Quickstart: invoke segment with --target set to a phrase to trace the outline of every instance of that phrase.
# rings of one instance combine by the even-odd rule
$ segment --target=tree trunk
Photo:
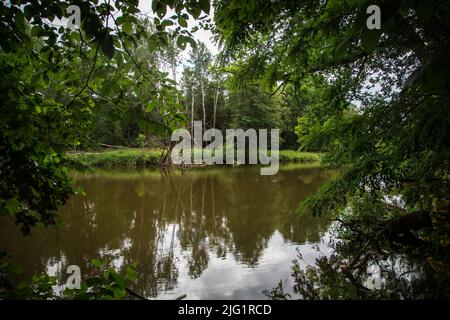
[[[216,120],[216,112],[218,100],[219,93],[219,89],[217,89],[214,97],[214,104],[213,121],[213,128],[215,128]]]
[[[173,79],[175,83],[175,87],[177,92],[176,95],[176,103],[179,104],[179,95],[177,85],[176,67],[176,57],[173,57],[171,63],[172,73]]]
[[[202,134],[203,136],[203,131],[207,130],[206,129],[206,120],[205,103],[205,97],[204,86],[204,82],[202,78],[201,80],[201,86],[202,100],[203,118],[203,123]]]
[[[194,139],[194,111],[195,99],[195,95],[194,86],[192,86],[192,93],[191,110],[191,139]],[[194,147],[194,142],[193,140],[191,141],[192,147]]]

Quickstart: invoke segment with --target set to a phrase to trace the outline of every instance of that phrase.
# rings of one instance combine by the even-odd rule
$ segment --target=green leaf
[[[33,16],[35,10],[34,10],[32,5],[28,5],[24,7],[23,11],[25,15],[25,17],[29,18]]]
[[[103,264],[100,260],[96,259],[92,259],[91,262],[91,264],[95,267],[101,267]]]
[[[418,0],[417,4],[416,5],[416,12],[420,22],[423,24],[427,23],[431,18],[433,13],[432,2],[431,0]]]
[[[79,41],[81,40],[80,35],[78,32],[74,32],[70,33],[70,38],[75,41]]]
[[[153,0],[152,2],[151,0],[152,11],[155,12],[156,12],[157,8],[159,4],[159,1],[157,0]]]
[[[37,26],[33,26],[31,30],[31,36],[35,36],[36,37],[40,35],[40,34],[43,30],[41,26],[39,25],[35,25]]]
[[[117,20],[115,21],[117,25],[121,25],[122,24],[126,21],[124,16],[121,16],[115,19]]]
[[[183,50],[186,48],[186,40],[185,36],[181,35],[179,35],[177,39],[176,43],[179,48]]]
[[[149,51],[153,51],[157,49],[159,43],[159,39],[158,38],[156,35],[152,34],[148,39],[148,47]]]
[[[15,26],[17,29],[18,30],[16,31],[25,32],[27,24],[26,20],[25,22],[24,14],[20,11],[18,12],[17,12],[14,18],[15,22]]]
[[[445,85],[446,81],[445,80],[448,76],[448,70],[445,66],[445,59],[436,59],[436,61],[428,64],[425,68],[423,72],[423,79],[425,87],[432,89],[438,88]]]
[[[167,11],[166,5],[161,3],[161,2],[158,1],[156,7],[156,12],[159,18],[162,19],[166,14],[166,9]]]
[[[23,268],[18,264],[17,263],[10,262],[7,266],[8,271],[12,273],[19,274],[23,272]]]
[[[170,26],[174,25],[174,22],[170,20],[166,20],[168,19],[164,20],[163,20],[161,24],[163,27]]]
[[[185,19],[182,17],[181,16],[178,20],[179,25],[182,27],[186,28],[188,25],[186,19]]]
[[[370,30],[365,28],[363,31],[361,36],[362,46],[365,51],[369,53],[373,51],[376,47],[378,43],[378,40],[381,34],[382,33],[378,30]]]
[[[185,37],[185,41],[189,42],[190,46],[191,44],[192,49],[196,49],[197,47],[197,42],[195,41],[196,40],[190,37]]]
[[[16,199],[18,198],[13,198],[9,200],[5,206],[5,207],[9,212],[10,214],[14,214],[20,211],[20,202]]]
[[[137,278],[137,274],[133,269],[129,268],[127,268],[126,271],[126,278],[130,281],[135,281]]]
[[[335,50],[335,56],[337,59],[342,58],[345,54],[347,50],[348,46],[348,45],[350,38],[346,38],[338,44]]]
[[[157,104],[154,102],[148,102],[146,106],[146,112],[150,113],[151,112],[153,111]]]
[[[105,55],[110,59],[113,57],[115,49],[114,44],[114,42],[112,36],[108,34],[104,39],[102,43],[102,49]]]
[[[159,39],[163,46],[167,46],[169,42],[169,38],[167,33],[163,32],[162,32],[158,34]]]
[[[147,123],[145,119],[141,118],[137,119],[137,122],[138,126],[141,130],[145,130],[147,126]]]
[[[196,19],[200,16],[201,12],[201,9],[198,7],[191,7],[189,11],[192,15],[194,19]]]
[[[210,1],[208,0],[200,0],[200,8],[207,14],[209,14],[210,10]]]
[[[132,32],[132,26],[131,22],[127,21],[126,21],[122,24],[122,28],[123,32],[128,33],[126,34],[131,34]]]
[[[121,300],[122,299],[126,296],[126,291],[124,289],[118,288],[114,288],[113,291],[113,299]]]
[[[43,79],[46,85],[48,85],[50,80],[48,74],[46,73],[43,74]]]

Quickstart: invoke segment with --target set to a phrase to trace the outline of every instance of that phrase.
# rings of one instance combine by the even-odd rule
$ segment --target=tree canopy
[[[189,15],[196,19],[203,13],[209,13],[209,1],[192,2],[174,1],[154,1],[151,8],[156,15],[152,22],[152,31],[148,22],[143,22],[137,1],[42,1],[26,0],[20,1],[2,2],[0,7],[1,65],[3,76],[1,95],[2,106],[1,113],[0,171],[2,175],[0,209],[2,213],[14,214],[24,233],[28,234],[31,227],[39,223],[49,225],[55,223],[55,210],[74,192],[63,166],[66,161],[65,152],[68,146],[89,144],[93,115],[100,101],[109,106],[107,113],[123,117],[123,109],[131,106],[135,108],[136,123],[147,131],[160,133],[173,130],[184,123],[185,119],[181,114],[183,106],[177,103],[175,82],[159,69],[155,61],[157,53],[164,50],[172,37],[180,48],[184,49],[187,43],[196,46],[186,22]],[[80,29],[73,29],[55,21],[63,21],[69,4],[80,7],[81,21]],[[165,17],[169,9],[174,13],[170,18]],[[177,25],[170,32],[167,27]],[[142,43],[146,44],[145,50],[141,50]]]
[[[26,236],[35,225],[54,225],[57,221],[56,211],[76,190],[70,180],[67,167],[77,165],[66,153],[102,146],[154,147],[162,150],[161,163],[165,163],[173,145],[170,134],[177,128],[193,129],[194,120],[202,120],[204,128],[281,128],[282,147],[325,152],[322,164],[335,171],[335,177],[304,203],[315,215],[333,214],[338,225],[334,255],[319,260],[316,267],[306,271],[294,264],[295,290],[307,298],[411,298],[449,297],[450,261],[450,186],[450,138],[449,53],[450,2],[442,0],[335,0],[321,1],[257,0],[253,1],[223,0],[209,1],[153,0],[150,13],[140,12],[138,0],[92,1],[13,0],[0,3],[0,177],[0,214],[11,214]],[[363,284],[368,280],[367,269],[376,264],[387,276],[384,290],[370,290]],[[196,40],[194,34],[198,29],[212,30],[221,50],[217,57],[212,55],[206,45]],[[74,29],[67,25],[67,10],[72,4],[80,8],[80,26]],[[368,27],[369,7],[377,6],[381,13],[380,28]],[[407,272],[391,267],[404,258]],[[186,63],[180,66],[184,49],[191,51]],[[285,297],[275,289],[274,296]],[[3,280],[0,266],[0,285]]]
[[[364,278],[361,272],[354,276],[351,272],[387,256],[414,250],[414,260],[434,275],[421,278],[421,285],[411,280],[408,294],[412,297],[440,294],[448,297],[448,290],[442,288],[419,293],[424,282],[437,283],[449,276],[436,266],[435,260],[446,266],[449,262],[447,253],[449,197],[449,127],[449,58],[448,33],[450,20],[448,1],[247,1],[215,1],[215,31],[224,48],[222,59],[229,63],[238,64],[237,77],[243,82],[258,82],[276,92],[290,91],[299,98],[318,96],[318,100],[312,100],[298,121],[296,129],[304,148],[328,150],[323,162],[331,168],[339,169],[336,178],[322,188],[318,195],[306,202],[316,215],[329,211],[342,213],[350,207],[354,214],[348,215],[342,230],[354,230],[350,243],[356,248],[364,245],[364,253],[349,255],[349,246],[342,246],[336,251],[341,255],[322,263],[321,276],[298,272],[299,290],[304,294],[313,287],[339,288],[337,276],[348,280],[358,289],[354,295],[361,297],[370,296],[359,288]],[[369,29],[366,25],[368,5],[378,5],[381,10],[381,29]],[[384,252],[380,247],[381,231],[384,222],[385,229],[391,228],[387,240],[405,246]],[[413,227],[404,219],[396,225],[390,218],[403,214],[422,221]],[[386,195],[401,195],[403,203],[399,208],[386,200]],[[339,264],[349,258],[348,273],[343,272]],[[336,290],[325,297],[338,298],[341,291]],[[403,224],[402,233],[393,227]],[[332,276],[323,270],[337,270]],[[374,236],[358,237],[358,232]],[[431,262],[422,264],[424,258]],[[309,85],[309,94],[304,88]]]

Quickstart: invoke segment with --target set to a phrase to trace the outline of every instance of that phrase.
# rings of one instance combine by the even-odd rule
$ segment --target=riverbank
[[[162,151],[155,149],[122,149],[118,150],[115,150],[99,152],[88,152],[70,153],[69,158],[74,164],[78,164],[85,167],[98,168],[113,168],[117,167],[140,168],[160,166]],[[292,150],[281,150],[279,153],[279,159],[280,163],[319,163],[321,158],[321,153],[303,152]]]

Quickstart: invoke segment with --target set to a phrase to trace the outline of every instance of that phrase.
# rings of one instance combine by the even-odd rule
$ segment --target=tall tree
[[[275,103],[275,99],[268,94],[264,92],[257,86],[248,86],[250,87],[240,89],[231,92],[226,102],[226,107],[230,110],[231,118],[231,126],[234,128],[240,128],[245,130],[250,129],[273,129],[279,127],[280,119],[280,113],[279,106]]]
[[[187,65],[183,72],[183,77],[184,89],[186,97],[190,97],[191,105],[195,105],[196,114],[200,114],[204,131],[207,125],[207,112],[209,108],[207,99],[210,73],[209,75],[209,69],[212,62],[211,54],[204,43],[199,42],[195,48],[191,52],[189,60],[187,61]],[[193,91],[192,88],[196,88]],[[195,96],[193,94],[195,91]]]
[[[245,81],[259,81],[275,91],[282,90],[287,84],[304,82],[316,74],[325,77],[329,87],[322,103],[311,109],[312,113],[321,114],[314,126],[312,142],[319,143],[330,151],[323,161],[331,167],[340,169],[334,180],[326,185],[317,196],[308,202],[314,213],[341,212],[353,208],[341,234],[353,234],[351,243],[357,253],[349,257],[349,246],[344,246],[340,258],[320,264],[335,271],[332,277],[323,276],[337,283],[350,283],[358,296],[371,295],[361,289],[365,267],[379,262],[380,257],[370,252],[380,252],[380,243],[386,240],[390,245],[382,256],[394,257],[400,253],[408,253],[409,259],[425,272],[409,287],[411,296],[449,296],[444,284],[449,278],[450,256],[445,248],[449,234],[449,201],[450,125],[449,80],[450,57],[447,42],[450,18],[448,1],[307,1],[254,1],[245,3],[235,0],[215,1],[216,32],[225,46],[224,56],[240,62],[239,78]],[[377,5],[381,10],[381,29],[372,28],[366,21],[372,16],[366,12],[371,5]],[[400,207],[393,206],[386,199],[387,194],[400,195],[405,204]],[[405,281],[400,274],[393,274],[390,284],[392,290]],[[319,287],[318,291],[338,293],[342,291],[326,291],[323,284],[307,284],[304,280],[299,288]],[[341,263],[347,259],[351,261],[344,270]],[[436,261],[446,266],[436,269]],[[305,275],[299,272],[299,280]]]
[[[138,1],[126,1],[44,1],[25,0],[0,3],[0,67],[3,73],[0,139],[0,170],[1,174],[0,195],[0,212],[13,214],[25,233],[29,232],[31,227],[39,223],[46,225],[55,223],[56,210],[74,191],[64,169],[65,149],[85,139],[90,127],[95,94],[92,90],[103,89],[109,87],[108,76],[113,69],[120,69],[125,79],[134,74],[135,81],[152,87],[151,93],[154,98],[151,103],[159,103],[161,114],[172,114],[174,119],[165,125],[172,129],[178,125],[178,107],[168,94],[174,90],[169,86],[166,76],[154,69],[146,70],[139,65],[132,55],[133,48],[143,36],[152,39],[151,44],[159,47],[168,37],[167,26],[181,23],[173,35],[180,47],[185,47],[187,43],[195,43],[185,23],[190,14],[196,20],[202,12],[209,13],[209,2],[199,3],[152,1],[152,10],[159,17],[155,19],[155,32],[149,35],[138,23]],[[62,19],[68,6],[74,4],[80,8],[81,20],[80,31],[65,27],[57,27],[49,22],[56,18]],[[168,9],[174,10],[174,16],[165,18]],[[121,93],[119,89],[116,96],[120,101]]]

